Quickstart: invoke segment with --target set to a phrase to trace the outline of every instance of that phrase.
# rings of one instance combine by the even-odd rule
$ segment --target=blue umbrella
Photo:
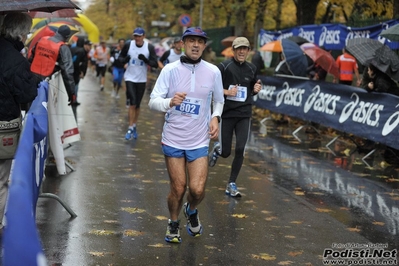
[[[306,77],[306,70],[308,66],[308,62],[306,57],[299,45],[294,42],[290,40],[284,39],[281,40],[282,51],[285,58],[290,71],[291,71],[294,76],[299,76]]]

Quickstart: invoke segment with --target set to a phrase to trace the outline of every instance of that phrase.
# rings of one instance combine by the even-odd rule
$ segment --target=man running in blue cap
[[[165,240],[171,243],[181,243],[179,213],[183,207],[183,212],[187,219],[187,233],[194,237],[202,235],[203,228],[200,222],[197,207],[205,197],[205,185],[207,180],[208,168],[207,156],[210,139],[217,139],[219,131],[219,122],[224,102],[221,74],[216,66],[201,59],[202,54],[206,46],[207,34],[200,28],[187,28],[182,37],[185,54],[177,61],[167,64],[162,70],[151,94],[149,105],[151,109],[166,112],[161,143],[170,180],[170,191],[167,199],[170,218],[168,222]],[[188,186],[187,203],[183,204],[183,199]],[[211,111],[213,99],[213,113]]]

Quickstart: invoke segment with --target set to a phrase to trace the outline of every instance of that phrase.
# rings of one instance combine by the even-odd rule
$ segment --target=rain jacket
[[[74,71],[73,63],[70,48],[65,44],[65,40],[63,36],[58,33],[56,34],[48,39],[48,40],[58,44],[60,44],[59,53],[57,60],[58,65],[55,66],[53,73],[61,70],[61,73],[67,93],[68,93],[69,101],[72,101],[72,96],[75,95],[75,84],[73,75]],[[32,50],[32,54],[30,60],[32,63],[35,59],[36,48],[37,44]],[[39,44],[42,40],[43,38],[38,41]]]
[[[32,102],[37,95],[38,81],[39,81],[30,70],[30,64],[19,51],[24,47],[22,42],[0,37],[0,59],[1,57],[0,66],[0,121],[9,121],[19,117],[21,114],[21,109],[20,104],[26,104]]]
[[[339,79],[343,81],[351,81],[353,80],[353,76],[355,72],[355,69],[359,69],[355,58],[347,53],[344,53],[337,58],[336,62],[340,70],[340,77]]]
[[[61,42],[57,43],[50,41],[48,35],[39,41],[36,46],[36,55],[32,63],[31,67],[31,71],[44,77],[48,77],[52,75],[56,64],[60,48],[63,43]]]

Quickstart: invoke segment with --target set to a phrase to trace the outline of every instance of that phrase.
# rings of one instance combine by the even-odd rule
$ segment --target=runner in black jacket
[[[234,53],[234,58],[229,59],[219,64],[218,67],[222,74],[223,85],[225,98],[225,103],[222,115],[221,132],[219,139],[221,143],[215,142],[213,150],[209,153],[209,166],[213,167],[216,163],[217,158],[220,156],[226,158],[231,155],[231,150],[233,135],[234,132],[236,136],[235,156],[231,168],[231,172],[226,189],[225,193],[233,197],[237,197],[241,196],[235,183],[241,168],[244,158],[244,153],[245,147],[248,137],[250,123],[250,119],[252,115],[252,95],[257,94],[261,88],[260,80],[256,81],[256,66],[246,60],[250,50],[250,45],[248,40],[244,37],[237,37],[232,44]]]

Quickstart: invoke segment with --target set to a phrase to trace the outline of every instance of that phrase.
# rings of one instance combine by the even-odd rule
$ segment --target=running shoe
[[[137,139],[138,135],[136,127],[134,127],[133,130],[132,135],[133,133],[133,138],[136,139]]]
[[[181,239],[180,234],[179,221],[175,222],[172,222],[169,218],[165,237],[165,241],[171,243],[181,243],[182,240]]]
[[[125,133],[125,138],[126,140],[130,140],[132,137],[134,129],[129,128],[126,134]]]
[[[215,165],[220,154],[220,144],[219,142],[215,142],[213,148],[209,154],[208,158],[209,158],[208,164],[211,168],[212,167]]]
[[[235,183],[234,182],[230,182],[232,183],[227,184],[225,192],[226,195],[230,195],[232,197],[241,197],[241,193],[239,192]]]
[[[112,90],[111,93],[111,97],[114,98],[116,97],[116,93],[115,90]]]
[[[197,237],[201,235],[203,231],[203,228],[200,222],[199,217],[198,210],[196,209],[194,214],[188,215],[188,210],[189,206],[188,202],[186,202],[183,207],[183,211],[185,216],[187,219],[187,226],[186,226],[188,234],[194,237]]]

